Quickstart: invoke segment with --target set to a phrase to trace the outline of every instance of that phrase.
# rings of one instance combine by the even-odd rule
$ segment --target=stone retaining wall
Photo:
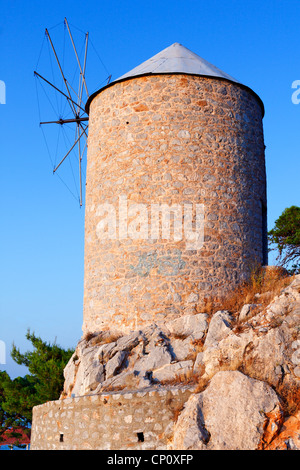
[[[31,450],[38,450],[147,450],[166,449],[168,440],[172,436],[173,424],[192,391],[191,387],[178,387],[174,388],[152,389],[136,392],[112,392],[49,402],[33,408],[33,422],[31,440]]]

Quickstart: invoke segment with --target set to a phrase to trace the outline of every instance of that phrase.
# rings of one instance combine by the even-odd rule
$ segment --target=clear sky
[[[55,341],[63,347],[75,347],[81,336],[83,289],[84,211],[59,179],[53,175],[39,121],[35,80],[33,73],[38,62],[46,27],[57,33],[56,25],[62,24],[65,16],[71,24],[83,31],[88,31],[99,57],[89,63],[87,80],[93,87],[106,79],[108,70],[114,80],[174,42],[179,42],[254,90],[263,100],[266,111],[264,122],[268,192],[268,225],[270,229],[284,208],[294,205],[300,205],[299,184],[300,165],[299,160],[300,106],[292,103],[292,82],[300,79],[300,4],[299,0],[236,0],[134,1],[46,0],[42,1],[0,0],[0,79],[6,83],[6,104],[0,104],[1,205],[0,340],[5,342],[7,363],[0,366],[13,377],[24,374],[25,369],[13,363],[8,354],[14,341],[24,352],[29,345],[24,337],[28,328],[49,342]]]

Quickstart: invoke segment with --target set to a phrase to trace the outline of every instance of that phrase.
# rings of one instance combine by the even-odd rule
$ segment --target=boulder
[[[214,376],[206,389],[202,393],[193,395],[188,401],[175,426],[172,449],[189,450],[253,450],[258,449],[263,438],[267,419],[267,414],[276,411],[276,415],[281,414],[281,406],[279,398],[273,389],[264,382],[252,379],[237,371],[221,371]]]
[[[152,371],[172,362],[172,357],[170,353],[165,345],[154,346],[149,349],[149,353],[138,359],[134,366],[134,370],[137,372],[146,371]]]
[[[123,350],[120,350],[109,360],[105,366],[105,376],[107,380],[111,377],[116,376],[119,371],[127,355],[127,352]]]
[[[165,326],[171,335],[178,335],[182,337],[191,337],[196,340],[201,339],[204,335],[207,329],[208,325],[208,315],[204,313],[201,313],[193,315],[186,315],[171,321],[167,321]]]
[[[174,359],[175,360],[179,361],[183,361],[188,358],[197,354],[197,348],[192,338],[188,336],[186,339],[175,338],[170,341],[170,348],[169,348]]]
[[[174,380],[174,379],[180,382],[180,380],[190,375],[193,369],[193,360],[187,360],[165,365],[162,367],[153,371],[152,374],[152,378],[153,382],[166,382]]]
[[[259,305],[257,304],[245,304],[242,308],[239,315],[239,322],[243,322],[248,320],[251,316],[255,310]]]
[[[232,328],[232,318],[229,312],[225,311],[217,311],[213,316],[210,322],[206,337],[204,344],[204,350],[215,346],[225,337],[229,334]]]

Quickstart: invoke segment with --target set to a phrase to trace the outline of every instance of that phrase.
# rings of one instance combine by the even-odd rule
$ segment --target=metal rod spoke
[[[89,96],[86,85],[85,76],[86,65],[87,55],[88,37],[88,33],[86,33],[85,42],[85,52],[84,59],[83,74],[81,82],[80,97],[80,101],[82,102],[83,84],[85,84],[86,91],[87,97],[88,99],[89,97]],[[79,110],[78,111],[79,113]]]
[[[74,143],[70,149],[58,165],[54,168],[53,173],[57,172],[56,171],[67,157],[73,149],[77,143],[78,143],[84,132],[84,129],[83,131]]]
[[[38,73],[35,70],[34,74],[45,81],[47,83],[52,86],[55,90],[59,92],[69,101],[70,101],[77,106],[78,104],[75,102],[63,92],[54,85],[53,84]],[[84,112],[87,112],[81,107],[80,105],[80,109]],[[74,111],[73,108],[72,110]],[[75,115],[76,117],[76,112]]]
[[[76,122],[76,123],[84,121],[88,121],[90,119],[86,117],[84,118],[66,119],[61,119],[56,121],[52,121],[40,122],[41,125],[48,124],[54,124],[54,123],[63,125],[63,124]]]
[[[85,149],[87,145],[87,141],[86,141],[82,151],[81,153],[80,146],[80,140],[79,142],[79,169],[80,187],[80,206],[82,206],[82,159]]]
[[[66,17],[65,19],[65,23],[67,27],[72,44],[76,57],[80,70],[84,84],[86,91],[88,98],[89,96],[85,80],[84,74],[82,70],[81,65],[73,39],[68,23]],[[87,48],[87,37],[88,33],[87,32],[86,39],[86,50]]]
[[[57,55],[49,33],[47,29],[46,30],[46,34],[49,40],[53,51],[58,65],[60,71],[64,81],[69,97],[72,103],[73,104],[73,101],[71,97],[71,94],[65,77],[62,69]],[[73,109],[75,115],[76,113],[76,111],[74,105],[73,105]],[[71,107],[72,108],[71,104],[69,103]]]
[[[81,165],[81,152],[80,139],[78,143],[79,162],[79,175],[80,193],[80,206],[82,206],[82,182]],[[78,135],[79,133],[79,127],[78,129]]]
[[[72,90],[76,96],[78,100],[80,100],[82,103],[82,99],[81,101],[79,93],[77,93],[67,79],[67,82],[69,86]],[[77,101],[77,106],[79,102],[80,101]]]
[[[84,129],[83,126],[81,124],[80,122],[80,127],[82,128],[84,133],[87,139],[88,135],[85,131],[87,131],[87,130],[89,126],[87,125]]]

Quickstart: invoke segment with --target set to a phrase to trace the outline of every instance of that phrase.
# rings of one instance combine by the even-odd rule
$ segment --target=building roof
[[[146,74],[175,73],[180,73],[215,77],[224,78],[238,83],[238,81],[202,58],[185,47],[178,43],[174,43],[160,52],[117,79],[114,81],[116,82],[123,79]]]
[[[254,91],[196,54],[185,47],[178,43],[174,43],[160,52],[110,83],[94,93],[90,96],[86,104],[86,112],[89,113],[89,107],[91,102],[95,96],[108,87],[112,86],[116,83],[134,78],[148,75],[171,74],[182,74],[195,75],[214,78],[221,79],[235,83],[246,89],[258,99],[264,116],[264,106],[261,99],[259,97]]]
[[[19,427],[18,428],[10,429],[7,430],[2,434],[0,442],[0,446],[13,445],[20,444],[25,445],[30,444],[30,438],[27,433],[29,428],[25,428]]]

